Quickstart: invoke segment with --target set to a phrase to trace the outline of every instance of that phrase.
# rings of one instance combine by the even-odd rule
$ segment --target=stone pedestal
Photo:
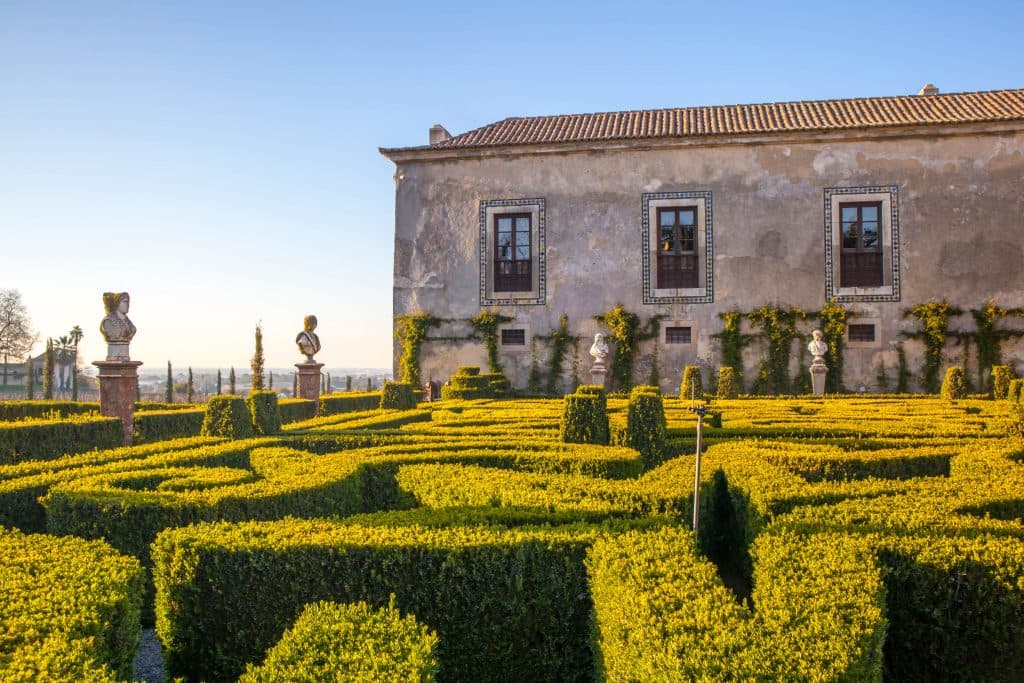
[[[132,445],[133,437],[135,403],[138,383],[137,368],[143,364],[141,361],[118,361],[97,361],[92,363],[99,368],[100,411],[103,416],[117,417],[121,420],[125,446]]]
[[[810,368],[813,393],[817,396],[822,396],[825,392],[825,385],[828,368],[824,361],[816,358]]]
[[[591,384],[603,387],[604,388],[607,374],[607,368],[601,363],[595,363],[592,367],[590,372],[591,374]]]
[[[321,370],[325,364],[312,362],[294,364],[298,371],[298,398],[315,401],[319,401],[321,382]]]

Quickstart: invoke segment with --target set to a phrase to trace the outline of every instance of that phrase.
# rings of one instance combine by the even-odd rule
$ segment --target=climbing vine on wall
[[[469,324],[482,339],[487,355],[487,359],[490,373],[502,373],[503,369],[500,361],[498,347],[498,329],[501,324],[511,322],[513,318],[490,311],[485,310],[469,320]]]
[[[639,342],[657,337],[660,331],[660,321],[665,317],[660,315],[653,316],[643,328],[637,315],[626,311],[620,304],[606,313],[595,316],[595,320],[609,329],[611,340],[614,344],[613,361],[611,371],[614,387],[625,392],[631,387],[632,371]]]
[[[978,382],[979,390],[991,391],[991,367],[1002,364],[1002,355],[1001,344],[1004,339],[1024,337],[1024,331],[1002,329],[998,328],[998,322],[1004,317],[1024,315],[1024,308],[1005,308],[998,306],[990,298],[981,308],[969,310],[976,324],[976,332],[960,335],[964,337],[972,337],[976,346]]]
[[[816,314],[820,321],[823,339],[828,344],[829,350],[826,359],[829,370],[826,376],[826,391],[830,393],[837,393],[843,391],[842,381],[844,369],[844,355],[848,313],[834,298],[830,301]]]
[[[551,350],[549,354],[545,385],[545,393],[552,395],[556,394],[562,377],[563,365],[567,355],[570,344],[577,346],[581,337],[569,334],[568,317],[564,312],[559,319],[559,327],[548,335],[538,335],[537,338],[550,345]],[[573,373],[575,374],[575,362]]]
[[[748,319],[761,329],[761,335],[767,344],[767,356],[762,379],[765,383],[764,390],[772,394],[782,394],[790,392],[789,368],[793,341],[797,336],[796,326],[798,321],[807,318],[808,314],[797,308],[784,309],[773,304],[766,304],[746,315]]]
[[[744,314],[737,309],[719,314],[719,318],[723,320],[724,326],[722,332],[712,335],[720,341],[722,358],[721,365],[732,368],[734,375],[734,382],[739,394],[743,392],[743,349],[756,339],[757,335],[743,334],[741,330]]]
[[[430,329],[438,326],[444,321],[426,313],[416,313],[416,314],[397,316],[394,335],[402,346],[402,354],[399,360],[399,368],[402,382],[411,384],[415,387],[420,386],[420,351]]]
[[[942,356],[948,333],[949,316],[962,314],[962,310],[951,306],[946,300],[933,301],[917,305],[905,310],[903,314],[904,318],[913,317],[918,321],[921,327],[919,331],[901,333],[906,337],[922,341],[925,347],[924,365],[922,371],[922,386],[927,393],[937,393],[939,389],[939,374],[942,363]]]

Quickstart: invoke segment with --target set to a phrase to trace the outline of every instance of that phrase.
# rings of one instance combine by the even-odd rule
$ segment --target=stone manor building
[[[919,325],[903,311],[927,300],[944,299],[968,312],[991,300],[1004,307],[1024,306],[1024,89],[942,95],[929,84],[918,95],[516,118],[508,118],[453,137],[440,125],[430,128],[429,145],[381,150],[396,165],[394,315],[425,312],[446,320],[421,350],[422,377],[443,381],[460,365],[486,365],[486,353],[466,321],[486,308],[513,319],[500,329],[500,358],[513,387],[525,387],[533,354],[544,363],[549,348],[534,341],[552,333],[565,313],[571,334],[581,335],[579,377],[586,382],[591,337],[602,328],[593,317],[620,305],[643,321],[662,315],[657,357],[664,390],[676,391],[684,364],[703,365],[705,383],[721,362],[719,314],[731,310],[749,311],[767,303],[815,312],[833,298],[849,310],[844,386],[874,390],[879,367],[896,368],[895,344],[903,341],[911,370],[919,370],[923,345],[900,334]],[[1024,345],[1010,339],[1003,343],[1004,361],[1024,372]],[[635,376],[642,383],[652,360],[654,339],[638,348]],[[764,354],[763,345],[752,344],[743,351],[746,376],[753,377]],[[968,313],[950,320],[951,328],[974,328]],[[947,346],[947,363],[959,361],[958,348]],[[1024,327],[1024,318],[1008,317],[1001,325]]]

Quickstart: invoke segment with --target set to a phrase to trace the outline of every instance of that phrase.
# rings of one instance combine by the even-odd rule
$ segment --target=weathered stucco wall
[[[856,317],[879,323],[876,343],[846,349],[846,387],[874,389],[880,360],[894,375],[897,357],[891,345],[916,324],[902,317],[906,307],[935,298],[945,298],[963,309],[978,308],[988,297],[1005,306],[1024,305],[1024,133],[1011,131],[987,135],[913,135],[889,140],[857,138],[838,141],[789,141],[754,145],[684,146],[672,149],[630,149],[400,162],[396,171],[396,209],[394,314],[425,311],[442,318],[465,320],[480,312],[480,201],[543,197],[546,210],[547,304],[493,307],[527,328],[527,347],[502,349],[502,359],[513,386],[525,387],[530,363],[530,336],[551,334],[561,314],[568,314],[570,330],[588,340],[580,344],[580,379],[589,365],[589,338],[600,329],[592,317],[620,304],[645,320],[656,314],[667,316],[664,325],[680,324],[692,327],[695,344],[689,346],[659,345],[663,389],[675,391],[684,365],[697,362],[716,372],[721,358],[713,334],[722,331],[718,313],[735,308],[748,311],[767,302],[817,311],[825,301],[825,224],[823,194],[827,187],[898,186],[901,301],[846,304]],[[706,304],[644,304],[642,293],[641,197],[644,192],[710,191],[713,197],[714,302]],[[429,342],[423,347],[423,376],[443,381],[461,364],[486,365],[480,343]],[[653,345],[647,341],[639,351],[636,378],[645,378]],[[1024,371],[1024,345],[1006,343],[1006,357]],[[431,335],[452,337],[469,334],[468,324],[453,323]],[[920,368],[920,343],[905,343],[912,371]],[[758,367],[763,350],[755,346],[747,351],[748,378]],[[953,328],[974,329],[969,314],[953,321]],[[536,345],[541,365],[546,361],[547,346]],[[960,359],[961,350],[948,346],[951,361]]]

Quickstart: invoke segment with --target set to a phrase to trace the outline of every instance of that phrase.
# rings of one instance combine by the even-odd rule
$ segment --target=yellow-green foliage
[[[232,679],[260,661],[310,601],[331,600],[385,608],[394,592],[396,607],[439,634],[437,656],[442,678],[501,680],[511,671],[524,680],[729,680],[878,680],[956,680],[1014,681],[1024,679],[1024,444],[1012,436],[1024,410],[1011,401],[895,397],[716,399],[722,426],[706,426],[701,486],[701,531],[696,540],[684,527],[692,515],[695,420],[688,398],[661,397],[666,422],[664,463],[644,472],[642,454],[626,446],[564,443],[559,430],[564,403],[558,400],[451,400],[404,411],[364,410],[293,423],[272,438],[233,441],[193,439],[0,466],[0,524],[101,538],[149,563],[152,538],[163,638],[174,674],[209,680]],[[584,387],[577,395],[598,398],[619,439],[625,441],[632,402]],[[583,558],[596,541],[588,580]],[[589,642],[588,623],[598,624],[600,640]]]
[[[623,435],[622,444],[634,448],[642,454],[646,468],[650,469],[662,462],[666,447],[666,418],[662,399],[658,387],[648,386],[639,386],[633,388],[630,394],[627,415],[627,423]]]
[[[382,396],[382,391],[369,391],[365,392],[349,392],[324,395],[320,397],[320,409],[323,415],[331,415],[350,412],[372,410],[379,407]]]
[[[0,528],[0,679],[7,681],[47,680],[69,680],[109,681],[130,677],[141,630],[139,616],[142,597],[143,572],[136,560],[119,555],[103,542],[88,542],[80,539],[29,535]]]
[[[282,422],[281,414],[278,405],[276,392],[270,391],[252,391],[246,399],[246,403],[251,417],[253,429],[256,436],[265,436],[274,434],[280,431]]]
[[[345,605],[326,602],[308,604],[295,623],[268,653],[263,663],[257,667],[250,664],[238,683],[320,683],[324,680],[433,682],[437,671],[437,660],[434,652],[438,637],[409,614],[403,617],[392,604],[377,611],[363,602]]]
[[[28,419],[55,419],[77,414],[99,413],[100,407],[99,403],[49,400],[15,400],[13,401],[0,401],[0,422],[14,421]]]
[[[133,442],[138,444],[192,437],[200,434],[206,411],[204,407],[193,409],[154,410],[150,411],[136,412],[134,416],[134,433]]]
[[[850,543],[838,536],[767,535],[758,539],[753,552],[757,558],[753,611],[737,603],[733,594],[721,584],[714,565],[698,555],[692,533],[674,528],[651,533],[632,533],[596,542],[587,560],[595,613],[595,650],[600,652],[598,679],[614,681],[879,681],[882,673],[882,646],[885,639],[884,590],[875,558],[865,543]]]
[[[958,400],[966,397],[967,391],[964,368],[959,366],[948,367],[941,389],[941,397],[948,400]]]
[[[342,602],[364,601],[373,606],[394,605],[438,633],[437,656],[443,675],[453,680],[506,680],[510,671],[520,680],[574,680],[587,677],[593,665],[586,637],[590,606],[582,557],[595,534],[544,529],[502,530],[485,527],[370,527],[318,521],[291,520],[282,522],[202,525],[164,531],[154,543],[157,627],[171,674],[209,680],[232,679],[277,641],[307,603],[316,598]]]
[[[417,404],[416,388],[412,384],[392,382],[385,382],[380,399],[379,408],[383,410],[387,409],[398,410],[406,410],[415,408]]]
[[[8,464],[28,460],[44,460],[56,458],[62,455],[97,449],[112,448],[123,443],[122,423],[116,418],[87,414],[70,414],[56,419],[39,418],[0,423],[0,464]]]
[[[998,400],[1007,398],[1009,390],[1010,383],[1015,377],[1012,367],[1005,365],[996,365],[991,368],[992,378],[992,386],[993,398]]]
[[[703,394],[704,396],[700,366],[689,365],[684,368],[684,370],[680,386],[680,399],[684,400],[695,399],[703,399]]]
[[[249,438],[255,435],[250,411],[244,399],[240,397],[231,395],[220,395],[211,397],[207,405],[206,411],[201,430],[202,436],[209,436],[240,439]]]
[[[717,391],[717,397],[721,399],[735,399],[739,393],[739,389],[734,369],[730,366],[720,366],[719,373]],[[681,388],[681,398],[685,399],[687,395]]]
[[[297,398],[286,398],[277,400],[282,423],[286,424],[311,419],[316,416],[317,408],[317,402],[312,400]],[[325,396],[324,399],[329,398]]]
[[[560,435],[562,442],[573,443],[608,444],[610,440],[610,432],[607,411],[607,401],[605,393],[601,387],[589,385],[580,385],[574,394],[565,395],[563,399],[563,411],[560,424]]]

